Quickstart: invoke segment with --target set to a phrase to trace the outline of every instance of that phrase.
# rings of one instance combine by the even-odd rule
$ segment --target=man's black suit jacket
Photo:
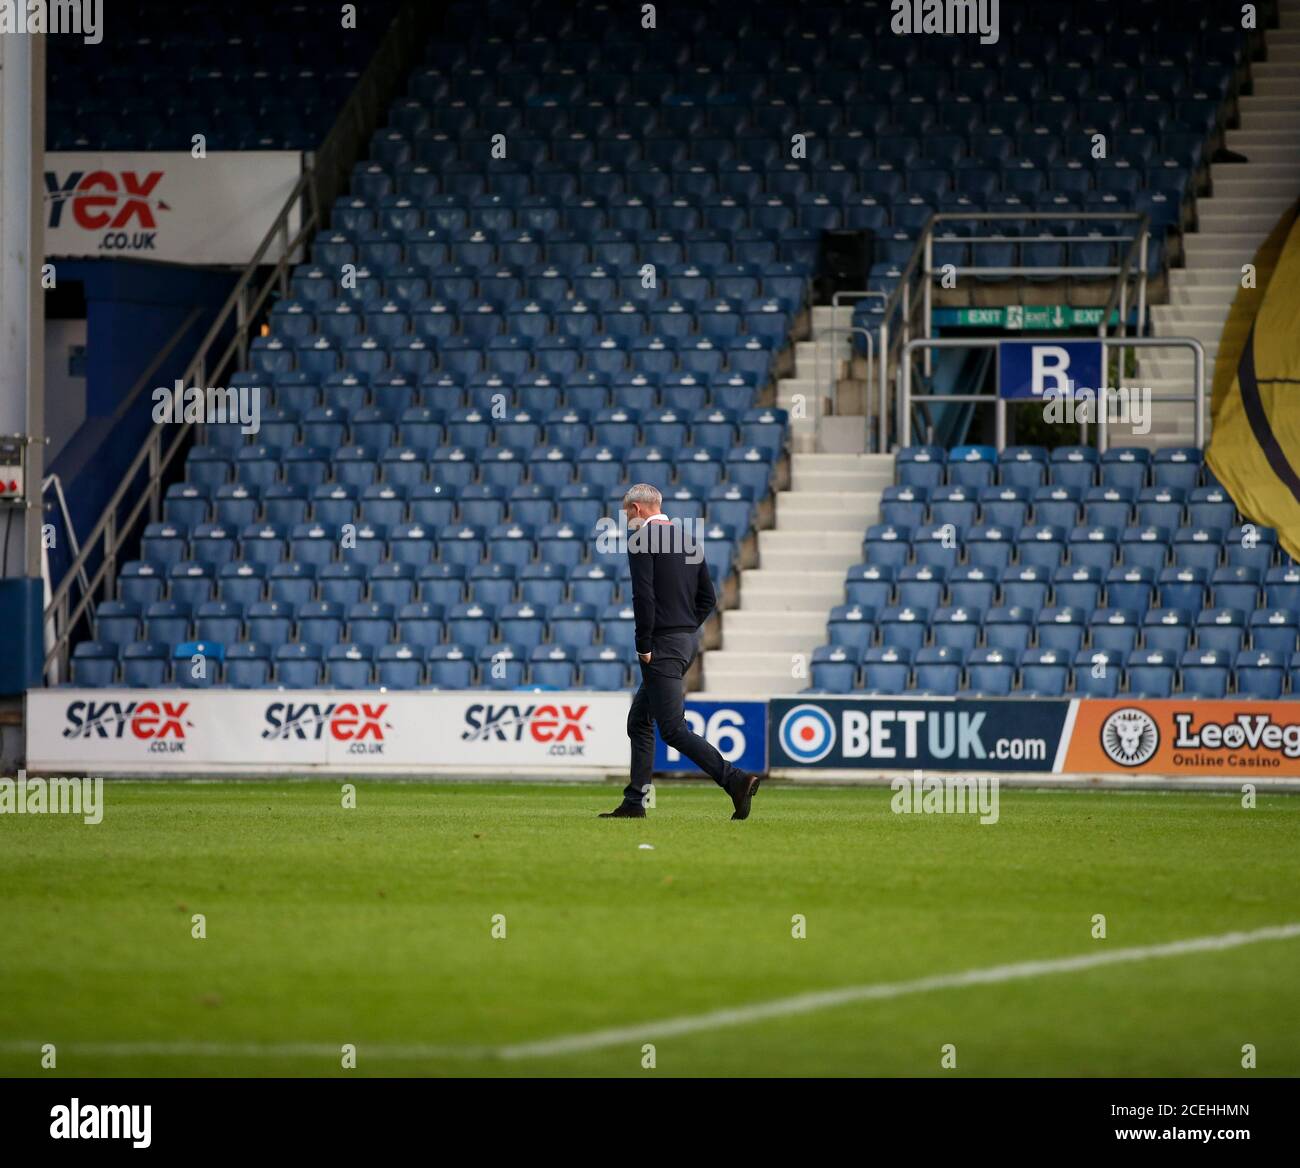
[[[715,606],[716,598],[708,567],[697,544],[690,544],[680,524],[658,520],[644,524],[628,537],[628,553],[631,572],[635,621],[635,645],[637,653],[650,653],[652,636],[660,633],[694,631],[707,619]]]

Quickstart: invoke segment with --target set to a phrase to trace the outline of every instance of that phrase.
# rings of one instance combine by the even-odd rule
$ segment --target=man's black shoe
[[[761,775],[742,773],[739,784],[736,788],[729,791],[735,809],[731,820],[744,820],[748,818],[752,799],[761,782]]]
[[[646,818],[645,808],[634,804],[622,803],[612,811],[599,813],[599,818]]]

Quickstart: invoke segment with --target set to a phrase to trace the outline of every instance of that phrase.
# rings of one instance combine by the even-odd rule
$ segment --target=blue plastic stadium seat
[[[1287,677],[1286,666],[1292,654],[1276,654],[1266,650],[1251,649],[1238,653],[1234,662],[1233,674],[1235,691],[1241,696],[1261,700],[1275,700],[1282,697]]]
[[[1168,698],[1173,694],[1178,655],[1164,650],[1140,650],[1129,656],[1126,671],[1128,691],[1135,696],[1147,698]]]
[[[992,647],[975,649],[967,658],[967,688],[971,691],[990,696],[1010,696],[1015,684],[1020,653],[1016,650]]]
[[[127,687],[155,688],[168,684],[170,677],[169,660],[171,652],[171,645],[153,641],[140,641],[122,646],[121,659],[121,683]]]
[[[1126,659],[1126,655],[1120,652],[1095,649],[1087,649],[1076,653],[1073,658],[1072,680],[1074,693],[1079,697],[1111,698],[1120,694]]]
[[[117,683],[120,646],[116,643],[99,641],[83,641],[76,645],[71,656],[71,683],[76,686],[97,687],[108,687]]]
[[[868,649],[862,655],[862,671],[863,687],[866,691],[888,694],[902,694],[909,688],[912,652],[905,647],[887,644],[880,647]]]

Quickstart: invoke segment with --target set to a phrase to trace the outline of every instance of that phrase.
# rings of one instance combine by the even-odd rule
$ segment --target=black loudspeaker
[[[874,261],[874,233],[869,230],[849,230],[831,229],[822,231],[819,269],[817,275],[819,290],[819,300],[824,301],[837,291],[857,291],[866,289],[868,276]]]

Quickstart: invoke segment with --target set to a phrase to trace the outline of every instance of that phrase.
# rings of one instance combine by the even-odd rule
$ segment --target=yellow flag
[[[1277,528],[1279,541],[1292,558],[1300,561],[1300,219],[1289,213],[1290,226],[1275,267],[1268,276],[1258,310],[1241,350],[1231,385],[1217,384],[1213,400],[1213,431],[1206,460],[1247,522]],[[1267,243],[1258,258],[1271,260]],[[1225,326],[1225,344],[1231,324]]]

